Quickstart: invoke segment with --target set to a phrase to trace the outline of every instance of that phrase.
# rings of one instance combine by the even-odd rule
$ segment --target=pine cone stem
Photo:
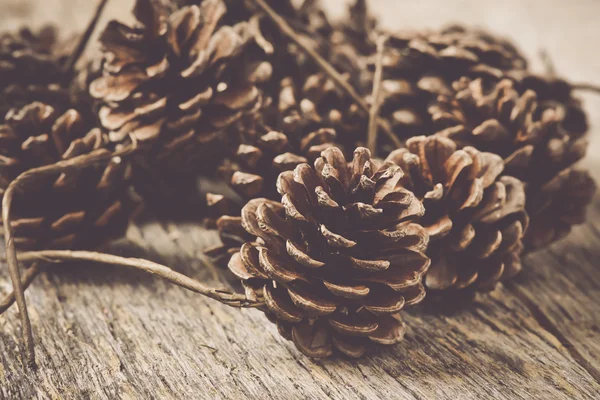
[[[52,250],[46,250],[20,253],[18,257],[20,261],[41,261],[53,263],[58,263],[68,261],[87,261],[133,268],[155,275],[178,286],[182,287],[191,291],[211,298],[232,307],[249,308],[260,307],[264,303],[248,299],[245,295],[232,292],[222,288],[216,288],[207,286],[200,282],[185,275],[175,271],[167,266],[153,262],[149,260],[137,258],[127,258],[114,255],[96,252],[84,251]],[[4,300],[2,304],[8,300]]]
[[[104,9],[108,2],[108,0],[99,0],[99,1],[93,16],[88,25],[85,31],[79,40],[75,49],[69,58],[65,63],[63,67],[64,76],[69,77],[72,75],[75,66],[84,52],[90,39],[104,10]]]
[[[328,62],[313,49],[301,40],[299,36],[289,24],[280,16],[263,0],[254,0],[256,4],[260,7],[279,29],[284,36],[286,36],[296,44],[329,76],[331,80],[349,96],[353,99],[356,104],[367,114],[370,112],[370,107],[353,87],[349,83],[345,81],[341,74]],[[378,118],[377,121],[378,124],[396,147],[403,147],[403,143],[398,139],[384,120]]]
[[[40,177],[75,169],[79,169],[107,161],[115,157],[124,156],[138,149],[134,141],[132,145],[114,153],[102,149],[94,151],[88,154],[37,168],[33,168],[24,172],[11,182],[3,196],[2,205],[2,220],[4,224],[4,234],[6,249],[6,257],[10,276],[15,293],[15,298],[18,306],[22,327],[26,356],[26,365],[35,368],[35,356],[33,336],[25,299],[23,284],[21,280],[12,225],[11,207],[16,190],[22,190],[30,182]]]
[[[381,103],[380,99],[380,95],[383,72],[383,60],[385,44],[387,40],[386,36],[382,35],[377,38],[377,50],[376,67],[374,77],[372,95],[372,103],[369,114],[368,136],[367,141],[367,146],[373,156],[376,156],[378,126],[377,121],[379,117],[379,112]]]

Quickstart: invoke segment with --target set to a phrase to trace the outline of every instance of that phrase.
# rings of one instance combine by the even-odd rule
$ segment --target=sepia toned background
[[[138,272],[87,264],[58,266],[37,278],[27,294],[37,350],[39,369],[28,373],[21,368],[20,332],[16,306],[0,317],[0,398],[130,399],[173,398],[275,399],[318,398],[479,399],[483,398],[592,399],[600,394],[600,277],[597,266],[600,255],[600,203],[597,196],[587,224],[576,228],[570,238],[526,259],[524,272],[513,285],[502,285],[489,295],[481,296],[472,308],[431,313],[424,309],[406,314],[409,329],[404,343],[391,349],[377,350],[359,361],[345,359],[314,361],[300,355],[258,311],[231,309]],[[455,22],[480,26],[513,39],[530,59],[534,70],[543,71],[539,53],[542,48],[550,54],[558,73],[573,81],[600,83],[600,0],[476,0],[436,1],[371,0],[372,6],[387,28],[436,28]],[[216,235],[195,223],[151,219],[133,227],[127,237],[109,250],[122,255],[149,258],[212,285],[221,285],[220,272],[206,267],[201,251],[215,243]],[[87,24],[95,4],[94,0],[0,0],[0,30],[13,29],[25,23],[35,26],[56,22],[66,35],[78,32]],[[600,96],[582,92],[591,121],[591,148],[583,163],[600,179]],[[111,0],[103,19],[128,20],[133,0]],[[344,15],[347,0],[323,0],[334,16]],[[12,289],[3,263],[0,267],[0,297]]]

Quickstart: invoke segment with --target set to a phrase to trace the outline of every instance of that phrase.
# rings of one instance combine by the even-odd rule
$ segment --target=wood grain
[[[568,239],[556,244],[547,250],[530,256],[526,262],[527,269],[509,288],[514,294],[528,304],[542,325],[556,335],[578,361],[600,383],[600,314],[598,310],[600,303],[600,202],[598,199],[590,208],[588,215],[589,222],[584,226],[576,227]]]
[[[318,398],[479,399],[483,398],[588,399],[600,398],[600,198],[597,198],[586,225],[576,228],[571,236],[546,251],[527,257],[525,272],[514,283],[478,298],[473,307],[436,313],[423,306],[405,316],[410,327],[404,343],[392,349],[375,350],[359,361],[345,359],[313,361],[300,355],[291,344],[283,339],[259,311],[228,308],[138,272],[98,265],[82,264],[51,266],[27,292],[38,355],[38,371],[27,374],[21,366],[20,331],[16,307],[0,317],[0,398],[130,399],[169,398],[277,399]],[[396,0],[373,0],[388,26],[437,26],[448,21],[478,22],[515,39],[539,68],[536,53],[541,46],[549,51],[561,73],[576,80],[600,80],[600,58],[589,50],[600,46],[600,30],[594,18],[600,11],[600,2],[589,0],[571,2],[510,0],[494,4],[473,0],[411,3],[411,8]],[[216,236],[193,223],[149,221],[130,230],[127,239],[114,244],[110,250],[121,255],[146,257],[169,265],[181,272],[215,285],[226,284],[227,274],[209,268],[202,262],[201,250],[215,243]],[[61,21],[67,30],[83,28],[93,7],[92,3],[72,0],[0,0],[0,28],[13,28],[25,21],[38,25],[46,21]],[[592,134],[590,156],[583,162],[600,178],[600,139]],[[600,98],[586,95],[593,133],[600,127]],[[127,20],[131,0],[110,2],[108,15]],[[11,290],[5,266],[0,266],[0,295]],[[330,1],[331,8],[339,15],[343,8],[342,1]]]
[[[486,398],[521,398],[586,399],[600,393],[600,384],[572,355],[559,338],[541,324],[521,300],[502,287],[491,294],[479,297],[474,307],[436,315],[423,306],[406,316],[410,328],[404,343],[390,350],[376,350],[360,361],[342,359],[313,362],[299,354],[258,311],[233,309],[194,295],[137,272],[96,265],[52,266],[27,293],[37,343],[39,370],[32,376],[22,370],[18,348],[18,321],[15,308],[0,318],[0,393],[6,398],[56,397],[67,398],[284,398]],[[168,224],[150,222],[130,232],[130,239],[116,244],[112,250],[118,254],[147,257],[164,262],[182,272],[214,284],[225,274],[207,269],[198,258],[198,252],[216,241],[215,235],[193,224]],[[527,289],[542,284],[536,274],[547,266],[535,265],[526,285],[517,284]],[[597,342],[599,336],[596,332],[584,342],[575,334],[571,337],[580,347]],[[586,305],[590,312],[597,312],[598,302]],[[4,279],[1,287],[8,291],[9,283]],[[578,270],[578,264],[572,263],[571,270]],[[572,332],[583,332],[574,326]],[[589,357],[593,362],[593,347]]]

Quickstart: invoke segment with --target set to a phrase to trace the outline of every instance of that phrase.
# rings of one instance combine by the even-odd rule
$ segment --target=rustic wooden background
[[[86,264],[54,267],[38,278],[27,292],[36,343],[39,368],[36,373],[22,371],[19,347],[20,330],[16,307],[0,317],[0,398],[90,398],[94,399],[133,398],[333,398],[468,399],[475,398],[600,399],[600,196],[590,210],[588,223],[575,229],[571,237],[525,260],[526,271],[514,282],[478,299],[472,308],[433,313],[425,307],[409,312],[406,319],[410,326],[405,342],[395,348],[375,351],[359,361],[341,360],[312,361],[299,354],[258,311],[232,309],[137,272]],[[573,80],[600,83],[600,2],[595,0],[507,0],[500,2],[478,0],[434,1],[372,0],[387,26],[437,27],[451,21],[477,24],[513,38],[531,58],[534,68],[541,69],[538,51],[545,48],[554,60],[557,71]],[[128,238],[113,245],[112,252],[155,259],[198,279],[217,284],[222,277],[202,263],[201,250],[216,241],[216,236],[191,222],[159,221],[151,218],[128,232]],[[95,1],[75,0],[0,0],[0,29],[14,28],[26,22],[37,25],[47,22],[57,22],[69,33],[85,26]],[[592,125],[590,154],[584,162],[600,180],[600,97],[584,94]],[[133,0],[112,0],[107,14],[125,19]],[[4,265],[0,271],[0,294],[5,295],[11,288]],[[325,0],[336,16],[344,12],[345,0]]]

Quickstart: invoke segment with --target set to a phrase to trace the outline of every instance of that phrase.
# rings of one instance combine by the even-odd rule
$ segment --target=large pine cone
[[[52,27],[48,26],[37,32],[33,32],[27,29],[23,29],[15,33],[0,33],[0,124],[8,111],[14,107],[19,108],[35,100],[40,101],[53,105],[62,105],[68,102],[68,91],[60,86],[61,75],[61,52],[57,49],[56,30]]]
[[[37,178],[34,184],[29,183],[24,190],[16,193],[12,208],[13,216],[12,222],[17,246],[21,249],[78,248],[97,248],[112,238],[122,236],[131,217],[140,210],[141,200],[130,187],[130,166],[120,158],[114,158],[105,165],[70,171],[50,178]],[[63,113],[46,104],[35,102],[20,109],[13,109],[7,114],[5,124],[0,126],[0,187],[3,193],[14,178],[28,169],[51,164],[100,149],[108,149],[106,136],[97,128],[91,129],[78,112],[71,108]]]
[[[513,277],[521,270],[520,255],[523,249],[522,240],[528,224],[528,217],[525,211],[525,195],[523,182],[509,176],[502,176],[504,165],[502,158],[496,154],[483,152],[468,146],[460,150],[452,140],[436,135],[427,137],[423,136],[409,138],[406,149],[399,149],[390,154],[387,160],[398,164],[407,173],[400,183],[423,201],[426,210],[421,222],[428,231],[431,241],[427,252],[433,262],[424,280],[428,289],[450,292],[465,289],[464,293],[479,290],[492,290],[497,282]]]
[[[389,120],[398,135],[409,137],[415,134],[433,134],[436,130],[430,120],[427,110],[428,104],[439,95],[448,95],[452,93],[452,82],[464,76],[474,78],[481,77],[487,81],[495,82],[506,76],[508,72],[520,71],[526,69],[526,61],[510,42],[482,31],[455,26],[439,31],[431,31],[409,32],[391,35],[384,52],[384,74],[382,83],[383,99],[381,115]],[[371,65],[376,57],[371,56]]]
[[[251,200],[242,210],[241,224],[253,239],[243,244],[239,252],[230,257],[229,268],[242,281],[248,296],[266,303],[264,311],[277,325],[281,334],[294,342],[300,351],[310,357],[325,357],[331,355],[334,349],[353,357],[361,356],[370,342],[389,344],[400,342],[405,329],[398,313],[404,306],[417,303],[423,299],[425,292],[420,280],[431,262],[424,253],[428,240],[427,231],[415,221],[425,212],[422,203],[409,191],[397,185],[404,173],[398,166],[389,162],[380,164],[371,159],[368,150],[361,148],[355,149],[353,161],[348,165],[339,148],[332,147],[325,150],[312,168],[307,164],[298,165],[294,171],[286,171],[279,176],[278,190],[282,196],[281,203],[265,199]]]
[[[215,146],[225,130],[245,115],[254,112],[262,105],[262,95],[257,85],[270,78],[271,66],[257,58],[262,54],[253,44],[252,30],[249,24],[242,21],[231,26],[224,23],[227,9],[223,0],[198,0],[199,5],[184,6],[172,13],[161,4],[151,0],[137,0],[133,13],[140,24],[130,27],[111,20],[100,39],[104,53],[103,75],[90,84],[90,95],[104,102],[99,114],[103,126],[110,131],[109,138],[115,142],[121,142],[130,134],[141,143],[152,146],[158,160],[167,160],[178,165],[192,155],[206,164],[217,159],[222,146]]]
[[[529,234],[537,236],[528,238],[527,242],[533,249],[563,236],[570,224],[583,222],[581,218],[571,218],[569,208],[575,206],[585,207],[584,199],[591,201],[594,186],[589,177],[576,180],[577,190],[564,193],[560,190],[549,189],[564,185],[561,176],[582,176],[583,172],[572,172],[573,165],[585,155],[588,146],[586,114],[577,100],[561,92],[562,85],[531,78],[529,85],[539,87],[543,96],[540,100],[535,91],[518,87],[519,84],[507,79],[492,85],[486,85],[481,79],[471,80],[463,78],[453,84],[455,93],[451,96],[440,96],[430,108],[432,119],[440,128],[446,128],[442,134],[453,139],[461,146],[473,146],[483,151],[491,151],[504,158],[507,173],[520,179],[527,183],[528,211],[532,217],[532,224],[536,226],[547,226],[550,221],[535,221],[546,215],[541,208],[547,208],[550,202],[561,203],[554,207],[554,211],[563,210],[565,214],[555,214],[552,220],[562,226],[555,226],[562,234],[544,233],[537,229],[532,229]],[[583,180],[589,184],[584,188]],[[584,190],[587,195],[581,195]]]

